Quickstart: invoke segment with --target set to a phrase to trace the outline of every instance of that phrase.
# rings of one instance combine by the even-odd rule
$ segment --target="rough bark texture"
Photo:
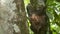
[[[0,34],[29,34],[27,24],[26,19],[26,15],[25,11],[24,4],[23,0],[0,0]]]
[[[13,1],[16,3],[16,8],[18,9],[15,10],[17,15],[18,15],[17,18],[17,23],[16,23],[19,27],[21,31],[21,34],[29,34],[28,26],[27,22],[25,9],[24,5],[24,1],[22,0],[17,0]]]
[[[0,0],[0,34],[13,34],[14,30],[13,26],[14,28],[12,21],[11,20],[14,16],[15,18],[15,12],[13,10],[17,9],[14,7],[15,5],[13,2],[12,4],[13,0]]]
[[[31,25],[30,29],[31,27],[31,29],[34,33],[35,34],[47,34],[48,26],[48,18],[46,14],[46,4],[45,6],[46,0],[30,0],[30,4],[28,4],[27,9],[27,13],[28,11],[29,18]]]

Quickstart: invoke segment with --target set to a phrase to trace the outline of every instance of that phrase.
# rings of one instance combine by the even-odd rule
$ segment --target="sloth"
[[[41,5],[41,6],[36,8],[34,7],[30,4],[28,4],[27,9],[28,16],[31,24],[30,29],[31,27],[31,29],[34,33],[35,34],[46,34],[48,25],[46,24],[48,24],[47,21],[48,20],[47,17],[46,13],[44,9],[45,9],[45,7]]]

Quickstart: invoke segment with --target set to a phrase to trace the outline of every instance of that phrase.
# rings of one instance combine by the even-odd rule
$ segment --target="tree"
[[[15,17],[15,12],[12,10],[15,10],[15,6],[14,8],[15,4],[11,3],[14,1],[12,0],[8,1],[10,0],[2,0],[4,1],[0,0],[0,34],[13,34],[14,31],[13,24],[11,21],[12,18]],[[13,6],[12,8],[10,7]]]
[[[26,14],[24,6],[24,1],[22,0],[14,0],[15,4],[16,2],[16,8],[18,9],[15,10],[17,15],[17,22],[16,23],[19,27],[21,31],[21,34],[29,34],[29,32],[28,27]]]
[[[0,0],[0,34],[29,34],[28,28],[26,20],[26,12],[25,11],[24,4],[23,0],[2,0],[4,1]]]

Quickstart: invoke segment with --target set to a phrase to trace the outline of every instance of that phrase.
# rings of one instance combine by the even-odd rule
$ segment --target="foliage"
[[[53,34],[60,34],[60,6],[59,2],[58,2],[54,0],[48,0],[46,4],[47,4],[47,14],[50,20],[51,29]]]

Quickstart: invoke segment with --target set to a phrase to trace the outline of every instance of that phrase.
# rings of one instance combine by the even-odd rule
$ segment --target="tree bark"
[[[23,0],[2,0],[4,1],[0,0],[0,34],[29,34],[28,28],[26,20],[26,12],[25,11],[24,4]]]
[[[16,23],[19,27],[21,31],[21,34],[29,34],[28,26],[27,22],[26,11],[25,13],[24,1],[22,0],[14,0],[15,4],[16,2],[16,8],[18,9],[15,10],[17,15],[17,23]]]
[[[13,22],[11,20],[14,16],[15,18],[15,12],[12,10],[15,10],[15,6],[14,8],[15,4],[11,2],[13,2],[13,0],[2,0],[4,1],[0,0],[0,34],[13,34],[14,30],[13,26]]]

